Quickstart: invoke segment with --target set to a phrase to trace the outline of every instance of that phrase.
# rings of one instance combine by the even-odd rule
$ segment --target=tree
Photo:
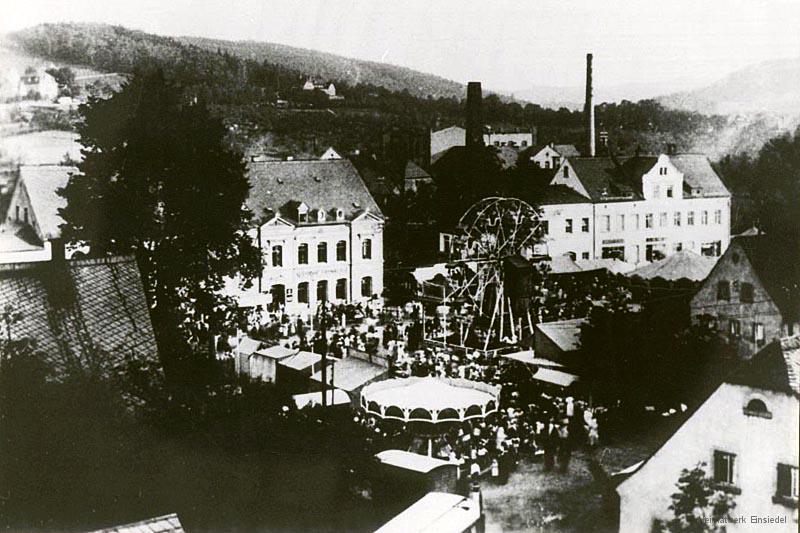
[[[83,119],[77,128],[85,157],[60,193],[68,202],[60,212],[66,223],[62,234],[70,241],[89,244],[92,256],[134,254],[141,271],[164,367],[168,375],[183,354],[197,353],[210,344],[213,332],[222,330],[233,314],[233,302],[220,294],[226,278],[240,275],[248,283],[260,270],[260,257],[247,232],[251,223],[251,214],[244,205],[249,189],[243,157],[226,147],[224,125],[201,104],[188,104],[179,88],[166,80],[160,71],[135,74],[132,80],[107,100],[93,98],[79,108]]]
[[[676,485],[679,490],[671,496],[672,502],[669,508],[675,516],[669,521],[657,523],[654,531],[674,533],[708,533],[725,531],[724,523],[731,518],[730,513],[736,506],[732,495],[716,489],[714,480],[705,473],[705,463],[701,463],[691,470],[683,469]]]

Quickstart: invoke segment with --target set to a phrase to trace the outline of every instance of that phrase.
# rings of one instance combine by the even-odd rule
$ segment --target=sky
[[[0,7],[0,32],[14,31],[43,22],[84,21],[112,23],[163,35],[187,35],[228,39],[269,41],[409,67],[458,81],[481,80],[487,88],[509,92],[527,89],[532,86],[575,87],[583,84],[585,53],[594,53],[595,87],[631,85],[660,86],[662,93],[705,85],[743,67],[771,59],[800,57],[800,0],[572,0],[482,0],[478,1],[424,0],[227,0],[15,0],[13,9]]]

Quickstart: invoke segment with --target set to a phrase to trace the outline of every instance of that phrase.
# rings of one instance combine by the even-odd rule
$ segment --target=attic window
[[[277,178],[277,183],[279,184],[283,184],[284,182],[285,181],[281,178]]]
[[[321,182],[321,178],[317,176],[314,176],[314,181],[318,183]]]
[[[770,419],[772,418],[772,415],[768,409],[764,401],[757,398],[752,398],[747,404],[744,408],[743,411],[746,416],[752,416]]]
[[[344,213],[342,209],[338,208],[337,208],[335,212],[335,216],[337,221],[340,221],[344,219]]]
[[[360,208],[361,206],[362,205],[358,202],[353,202],[352,204],[354,208]]]
[[[326,215],[324,211],[325,210],[320,209],[318,212],[318,214],[317,218],[318,222],[324,222],[326,219]]]

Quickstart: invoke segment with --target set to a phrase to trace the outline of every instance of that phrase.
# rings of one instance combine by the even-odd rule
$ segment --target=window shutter
[[[790,496],[791,490],[791,466],[783,464],[777,464],[777,494],[781,496]]]

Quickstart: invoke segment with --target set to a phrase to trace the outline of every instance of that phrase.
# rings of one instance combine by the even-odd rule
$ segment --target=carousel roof
[[[406,422],[417,421],[437,422],[454,421],[461,421],[473,418],[482,418],[496,411],[499,387],[477,382],[460,379],[448,379],[411,377],[388,380],[371,384],[363,389],[361,397],[362,407],[372,414],[385,418],[401,420]]]

